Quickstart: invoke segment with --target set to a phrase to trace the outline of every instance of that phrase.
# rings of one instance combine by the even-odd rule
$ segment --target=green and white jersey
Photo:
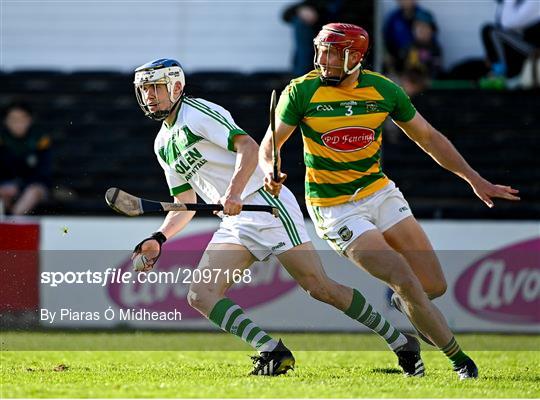
[[[165,173],[170,192],[173,196],[193,188],[198,195],[207,203],[215,203],[224,195],[232,177],[235,168],[236,158],[233,138],[237,135],[246,135],[247,133],[237,126],[230,113],[221,106],[202,99],[183,96],[174,122],[169,126],[164,122],[155,140],[154,150],[158,160]],[[263,186],[263,172],[258,166],[247,184],[241,196],[242,200]]]

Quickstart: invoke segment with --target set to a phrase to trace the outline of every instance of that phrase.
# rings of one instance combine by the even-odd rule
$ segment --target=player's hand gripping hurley
[[[223,210],[223,205],[219,204],[189,203],[179,203],[161,202],[149,200],[137,197],[117,188],[110,188],[106,191],[105,198],[106,202],[112,209],[121,214],[128,216],[139,216],[145,214],[160,213],[172,211],[219,211]],[[251,205],[247,204],[242,206],[242,211],[249,211],[268,212],[277,217],[279,215],[278,208],[265,205]]]

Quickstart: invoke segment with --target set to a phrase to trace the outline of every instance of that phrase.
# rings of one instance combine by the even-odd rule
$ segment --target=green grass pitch
[[[113,398],[117,397],[264,398],[349,398],[353,397],[506,398],[540,398],[540,342],[538,336],[488,335],[457,335],[458,340],[478,364],[481,374],[479,380],[460,382],[441,352],[423,351],[427,374],[424,378],[404,378],[398,369],[395,356],[383,347],[374,335],[352,334],[304,334],[282,333],[283,341],[293,350],[297,362],[295,371],[281,377],[260,377],[248,376],[251,366],[249,356],[254,353],[236,338],[220,333],[101,333],[26,333],[2,332],[2,351],[0,355],[1,397]],[[353,348],[373,349],[377,351],[352,351]]]

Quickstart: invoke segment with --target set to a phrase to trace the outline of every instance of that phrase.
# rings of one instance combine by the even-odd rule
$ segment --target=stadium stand
[[[37,212],[44,214],[110,214],[103,200],[104,191],[112,185],[148,198],[168,199],[167,188],[152,150],[159,124],[144,117],[136,103],[132,89],[132,76],[111,71],[63,73],[55,71],[20,71],[0,74],[0,107],[14,98],[24,98],[33,104],[38,121],[52,136],[55,144],[54,163],[55,197]],[[538,91],[482,91],[477,89],[447,90],[429,90],[414,98],[415,105],[436,127],[446,134],[472,165],[488,179],[517,187],[522,193],[521,203],[499,202],[491,211],[478,200],[463,181],[439,167],[424,153],[403,136],[395,143],[385,143],[383,160],[385,171],[400,186],[418,217],[424,218],[483,219],[530,219],[540,215],[540,171],[536,157],[539,150],[540,118],[536,108]],[[220,103],[230,110],[238,124],[260,142],[268,122],[269,90],[283,88],[290,78],[286,73],[265,71],[250,74],[211,71],[195,73],[187,77],[187,93]],[[304,169],[300,135],[293,135],[283,150],[283,170],[289,174],[288,185],[300,200],[303,196]]]

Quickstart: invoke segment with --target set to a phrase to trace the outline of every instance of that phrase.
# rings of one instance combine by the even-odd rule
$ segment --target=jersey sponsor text
[[[330,131],[322,135],[322,139],[326,147],[342,152],[349,152],[358,150],[368,147],[374,140],[375,134],[374,130],[363,127],[344,127],[346,128],[341,128]]]

